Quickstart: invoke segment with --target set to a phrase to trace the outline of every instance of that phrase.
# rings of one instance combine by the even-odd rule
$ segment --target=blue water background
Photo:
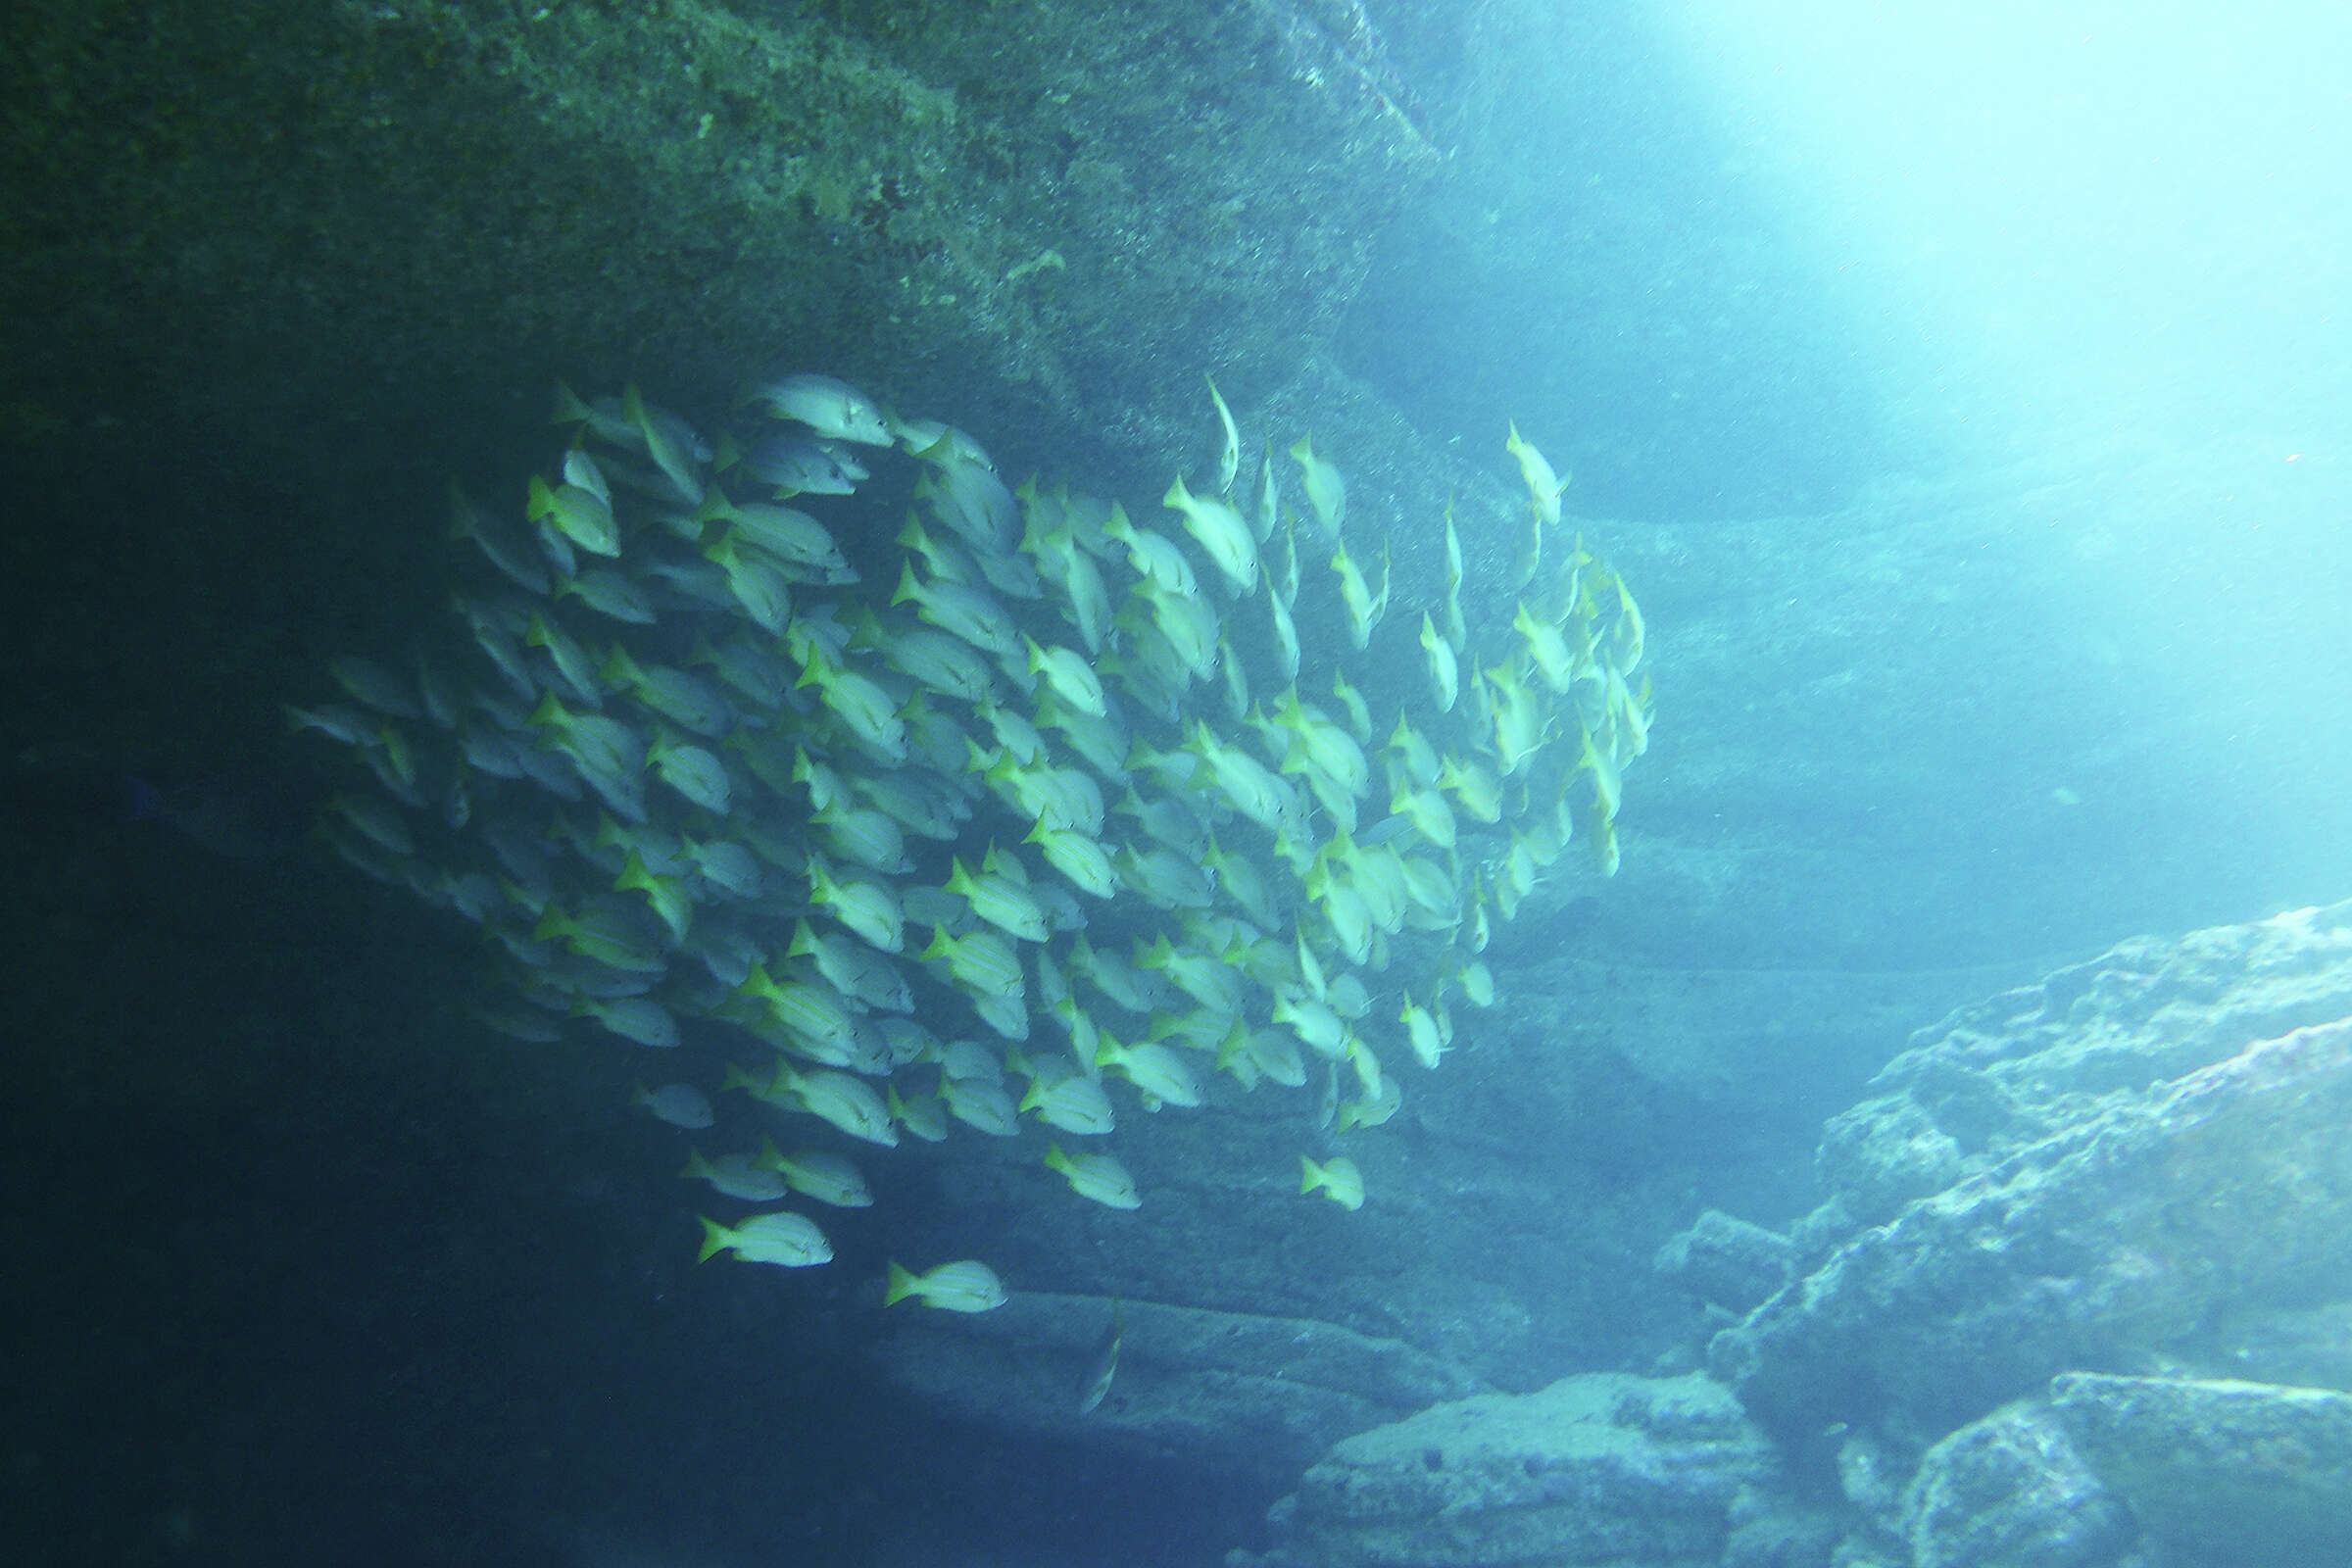
[[[1423,211],[1392,231],[1341,340],[1344,361],[1434,440],[1494,447],[1508,416],[1576,476],[1569,503],[1651,598],[1661,752],[1628,781],[1628,870],[1513,951],[1564,946],[1656,967],[2033,974],[2131,934],[2256,917],[2352,888],[2345,700],[2352,695],[2352,208],[2339,91],[2347,25],[2320,7],[1990,9],[1917,34],[1864,5],[1620,7],[1532,29],[1511,75],[1446,48],[1446,29],[1402,5],[1371,7],[1451,160]],[[322,1542],[334,1561],[1205,1563],[1252,1537],[1269,1496],[1259,1483],[1063,1444],[1014,1448],[858,1377],[826,1313],[779,1318],[760,1280],[687,1266],[657,1130],[614,1120],[639,1064],[612,1054],[539,1075],[458,1049],[418,1062],[398,1026],[423,1010],[457,1028],[454,995],[479,956],[441,917],[353,889],[320,892],[318,862],[119,819],[113,757],[49,771],[20,819],[41,823],[46,918],[102,930],[106,964],[75,982],[65,1022],[140,1049],[141,1089],[178,1111],[122,1126],[104,1057],[71,1073],[5,1155],[18,1193],[74,1175],[74,1198],[13,1212],[11,1254],[52,1274],[27,1339],[77,1349],[40,1374],[49,1440],[19,1445],[15,1483],[53,1516],[89,1520],[59,1560],[236,1561],[234,1544]],[[1861,1052],[1787,1066],[1786,1096],[1735,1170],[1720,1128],[1645,1124],[1624,1160],[1683,1162],[1694,1196],[1741,1186],[1768,1222],[1802,1209],[1809,1137],[1877,1062]],[[1887,556],[1895,624],[1866,627],[1920,679],[1909,710],[1850,723],[1802,659],[1854,609],[1856,553]],[[1802,883],[1743,888],[1703,911],[1677,907],[1643,839],[1699,842],[1708,826],[1788,852],[1759,862]],[[173,590],[245,609],[271,601],[264,556],[188,564]],[[1643,1323],[1595,1325],[1591,1355],[1604,1365],[1671,1335]],[[1956,557],[1969,570],[1959,623],[1923,613],[1937,598]],[[204,801],[240,793],[220,771],[157,781]],[[1728,766],[1674,738],[1677,710],[1740,762]],[[1777,623],[1788,640],[1675,652]],[[262,615],[227,613],[225,636],[266,637]],[[126,659],[169,659],[125,632]]]

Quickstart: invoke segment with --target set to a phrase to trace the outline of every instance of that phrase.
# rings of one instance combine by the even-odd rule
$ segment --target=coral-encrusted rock
[[[1947,1437],[1929,1450],[1904,1497],[1904,1528],[1915,1568],[2104,1568],[2121,1562],[2137,1536],[2130,1516],[2073,1446],[2068,1431],[2042,1406],[2022,1404],[2005,1408]]]
[[[1734,1496],[1771,1472],[1766,1446],[1727,1390],[1697,1375],[1658,1381],[1616,1373],[1573,1376],[1534,1395],[1482,1396],[1444,1404],[1342,1442],[1304,1476],[1295,1499],[1276,1511],[1281,1544],[1262,1563],[1338,1568],[1489,1568],[1494,1565],[1714,1564],[1724,1547]]]
[[[2352,1562],[2352,1394],[2265,1384],[2069,1374],[2056,1379],[2050,1391],[2052,1411],[2081,1452],[2173,1560],[2277,1564]]]
[[[2184,1350],[2201,1325],[2234,1298],[2324,1298],[2352,1211],[2352,905],[2195,934],[2170,950],[2136,942],[2045,983],[1964,1011],[1880,1075],[1881,1098],[1838,1119],[1825,1145],[1820,1167],[1838,1186],[1828,1208],[1872,1225],[1838,1242],[1810,1272],[1713,1342],[1709,1364],[1759,1420],[1795,1435],[1838,1419],[1932,1436],[1976,1418],[2071,1368],[2138,1369],[2153,1353]]]

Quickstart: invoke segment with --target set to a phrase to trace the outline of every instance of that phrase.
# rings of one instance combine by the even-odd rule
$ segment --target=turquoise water
[[[1210,1563],[1280,1541],[1266,1514],[1336,1441],[1476,1389],[1525,1394],[1581,1371],[1688,1371],[1723,1316],[1651,1269],[1655,1250],[1710,1206],[1780,1229],[1814,1205],[1813,1146],[1915,1028],[2113,944],[2338,900],[2352,871],[2334,710],[2352,680],[2344,603],[2340,180],[2309,72],[2343,40],[2287,14],[2193,35],[2116,16],[1898,38],[1825,7],[1781,19],[1337,3],[1145,8],[1115,24],[1033,6],[680,8],[638,32],[582,6],[220,19],[168,10],[137,36],[60,13],[18,21],[11,147],[8,831],[20,901],[5,1209],[15,1276],[5,1505],[39,1562]],[[1105,797],[1081,836],[1129,855],[1107,899],[1024,839],[1054,803],[858,726],[826,672],[867,670],[904,706],[915,607],[891,605],[910,511],[967,557],[1028,563],[1039,583],[988,582],[1017,634],[1071,653],[1125,719],[1112,768],[1044,725]],[[810,657],[726,569],[710,491],[760,503],[722,444],[825,433],[742,394],[787,373],[842,375],[891,414],[849,495],[800,495],[858,577],[801,562],[787,597],[847,636]],[[809,887],[806,853],[856,858],[790,768],[807,747],[851,778],[908,779],[971,814],[861,875],[900,896],[909,1011],[866,1002],[813,1035],[743,1002],[745,968],[850,997],[793,936],[858,937]],[[578,677],[524,636],[530,611],[591,647],[697,672],[728,710],[705,742],[733,779],[723,806],[551,734],[540,697],[583,709]],[[767,1140],[855,1161],[873,1205],[721,1195],[677,1168]],[[1038,473],[1047,520],[1093,538],[1114,498],[1202,579],[1180,596],[1110,539],[1089,554],[1129,619],[1095,629],[1021,483]],[[721,1086],[782,1062],[902,1092],[892,1143]],[[1054,989],[1096,946],[1135,961],[1159,937],[1209,971],[1122,1007],[1117,976],[1073,987],[1089,1027],[1176,1060],[1075,1048]],[[445,530],[454,479],[533,574],[607,569],[656,600],[651,622],[537,592]],[[830,1261],[790,1268],[695,1255],[702,1228],[781,1202],[821,1225]],[[574,441],[612,469],[616,556],[524,515]],[[1261,562],[1221,588],[1223,536],[1162,504],[1171,474],[1222,496],[1223,430],[1208,374],[1236,420],[1232,504]],[[972,1315],[883,1300],[890,1268],[984,1259],[1009,1299]],[[1022,937],[942,887],[995,850],[1022,863],[1051,933]],[[387,712],[328,673],[348,655],[457,690],[466,725]],[[686,496],[635,420],[545,422],[557,378],[594,399],[639,386],[689,473]],[[985,673],[1018,719],[1083,699],[1018,645]],[[1143,1206],[1091,1202],[1043,1163],[1049,1145],[1117,1157]],[[1018,1104],[1094,1067],[1118,1122],[1097,1136]],[[1012,953],[1021,989],[921,960],[934,924]],[[810,683],[757,695],[697,659],[733,637]],[[601,671],[586,681],[636,746],[682,722]],[[561,763],[554,784],[465,758],[466,725]],[[953,1040],[979,1051],[1004,1105],[940,1099]],[[1284,725],[1283,559],[1296,560],[1300,717]],[[711,1101],[710,1129],[667,1123],[635,1096],[680,1082]],[[1399,718],[1497,790],[1418,775]],[[360,740],[288,732],[284,705],[361,714]],[[925,419],[964,431],[1004,489],[937,501],[977,472]],[[974,704],[932,692],[980,749],[1020,748]],[[758,860],[755,892],[672,843],[676,833]],[[1295,441],[1347,475],[1336,537]],[[1416,859],[1445,895],[1357,910]],[[1578,642],[1557,690],[1518,612]],[[1284,792],[1258,820],[1252,776],[1214,770],[1239,750]],[[1565,481],[1553,522],[1512,429]],[[549,903],[611,941],[540,933]],[[1421,626],[1458,662],[1448,709]],[[613,888],[633,847],[661,892]],[[1227,642],[1186,672],[1186,627]],[[1416,791],[1460,819],[1441,846]]]

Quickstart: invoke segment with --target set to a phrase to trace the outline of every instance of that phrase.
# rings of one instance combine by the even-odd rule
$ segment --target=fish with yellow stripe
[[[338,662],[335,705],[298,710],[357,770],[325,829],[353,865],[460,912],[491,945],[514,1004],[481,1011],[524,1039],[594,1025],[614,1046],[691,1050],[722,1031],[766,1049],[762,1066],[727,1072],[762,1115],[884,1148],[1052,1127],[1051,1167],[1088,1201],[1124,1210],[1142,1200],[1119,1158],[1078,1146],[1112,1134],[1120,1102],[1213,1114],[1240,1093],[1300,1090],[1299,1110],[1356,1138],[1398,1117],[1406,1077],[1457,1050],[1452,1010],[1498,1004],[1487,952],[1497,922],[1539,911],[1580,835],[1603,876],[1617,870],[1624,772],[1647,752],[1656,712],[1642,611],[1626,581],[1563,527],[1566,479],[1512,426],[1504,446],[1529,496],[1525,583],[1507,581],[1499,486],[1394,538],[1402,574],[1365,516],[1411,517],[1416,502],[1360,491],[1352,535],[1348,478],[1306,435],[1245,476],[1243,429],[1212,379],[1214,469],[1179,464],[1152,519],[1050,478],[1011,485],[973,435],[819,375],[769,377],[710,440],[640,392],[559,404],[568,445],[524,486],[517,516],[458,501],[455,539],[495,592],[459,598],[451,634],[409,662]],[[689,1157],[723,1192],[860,1207],[903,1180],[916,1151],[893,1152],[875,1189],[837,1155],[833,1154]],[[895,1266],[884,1295],[977,1310],[1003,1299],[1002,1281],[970,1259],[920,1276]],[[715,1249],[765,1261],[814,1258],[822,1233],[782,1218],[730,1227]],[[1349,1159],[1305,1157],[1305,1190],[1357,1207],[1363,1179]],[[1300,584],[1299,528],[1331,565]]]

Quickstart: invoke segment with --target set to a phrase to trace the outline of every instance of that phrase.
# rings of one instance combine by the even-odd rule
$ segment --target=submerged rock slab
[[[1805,1275],[1712,1342],[1709,1363],[1762,1421],[1794,1435],[1839,1419],[1932,1436],[1973,1419],[2072,1368],[2130,1370],[2190,1342],[2217,1311],[2242,1296],[2319,1297],[2336,1275],[2352,1203],[2352,910],[2340,906],[2195,935],[2169,949],[2142,942],[1955,1016],[1880,1076],[1885,1094],[1834,1125],[1822,1161],[1837,1194],[1803,1228],[1813,1253]]]
[[[2123,1498],[2147,1534],[2183,1561],[2266,1563],[2341,1563],[2352,1559],[2352,1394],[2256,1383],[2069,1374],[2053,1381],[2050,1409],[2106,1485]]]
[[[1328,1322],[1200,1309],[1144,1300],[1117,1303],[1121,1347],[1110,1391],[1092,1412],[1080,1409],[1090,1368],[1113,1321],[1113,1302],[1105,1298],[1023,1291],[995,1312],[953,1318],[937,1313],[907,1317],[884,1343],[875,1374],[971,1422],[1025,1436],[1084,1435],[1090,1443],[1125,1445],[1221,1469],[1292,1475],[1341,1437],[1479,1387],[1468,1373],[1398,1341],[1370,1337]]]
[[[1295,1495],[1276,1509],[1277,1548],[1253,1562],[1263,1568],[1493,1568],[1512,1564],[1715,1564],[1726,1540],[1734,1497],[1773,1468],[1766,1446],[1727,1390],[1697,1374],[1663,1380],[1609,1373],[1578,1375],[1527,1396],[1486,1396],[1436,1405],[1402,1421],[1349,1437],[1305,1473]]]

